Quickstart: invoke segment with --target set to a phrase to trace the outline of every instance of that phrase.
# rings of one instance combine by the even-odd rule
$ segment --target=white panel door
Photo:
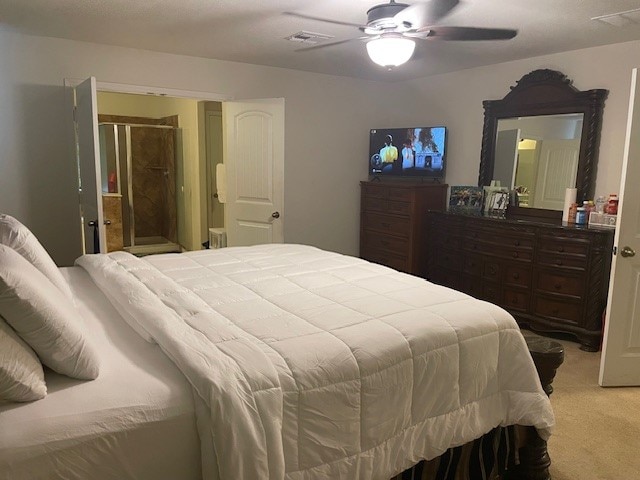
[[[575,188],[579,154],[580,142],[579,138],[569,140],[545,140],[541,142],[538,172],[534,192],[534,203],[531,207],[559,210],[563,210],[566,188]]]
[[[504,130],[497,133],[496,141],[494,167],[494,174],[492,180],[496,180],[500,181],[500,186],[511,189],[514,187],[515,167],[517,162],[518,150],[518,146],[520,139],[520,129],[514,129],[512,130]]]
[[[93,76],[75,87],[75,113],[74,118],[76,133],[77,158],[79,171],[80,212],[83,229],[84,247],[84,253],[98,253],[106,250],[106,233],[102,203],[102,185],[100,167],[100,152],[99,143],[96,80]],[[98,237],[94,235],[97,227]]]
[[[613,259],[606,318],[599,382],[601,386],[623,386],[640,385],[640,190],[638,186],[640,182],[640,82],[638,78],[638,69],[633,69],[632,83],[622,172],[618,224],[614,242],[617,252]]]
[[[228,246],[243,246],[268,243],[279,243],[284,241],[283,227],[284,179],[284,99],[266,99],[238,102],[223,102],[223,121],[224,129],[223,156],[226,167],[227,187],[227,201],[225,205],[225,224]]]

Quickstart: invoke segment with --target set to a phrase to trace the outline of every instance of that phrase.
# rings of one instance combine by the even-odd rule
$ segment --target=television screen
[[[384,129],[372,129],[370,132],[369,173],[376,176],[385,175],[420,176],[432,178],[443,179],[445,170],[446,128],[442,126],[432,127],[398,128]]]

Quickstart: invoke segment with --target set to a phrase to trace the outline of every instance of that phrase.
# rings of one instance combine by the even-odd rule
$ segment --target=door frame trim
[[[218,93],[187,90],[151,86],[135,85],[100,81],[96,79],[96,86],[98,91],[120,93],[180,98],[185,98],[197,100],[216,101],[220,101],[233,100],[234,96]],[[69,78],[64,78],[64,85],[72,88],[82,83],[83,79]]]

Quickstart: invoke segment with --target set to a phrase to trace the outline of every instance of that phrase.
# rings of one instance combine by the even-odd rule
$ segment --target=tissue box
[[[617,216],[615,215],[607,214],[603,213],[591,212],[589,218],[589,225],[597,226],[600,227],[615,228],[617,223]]]

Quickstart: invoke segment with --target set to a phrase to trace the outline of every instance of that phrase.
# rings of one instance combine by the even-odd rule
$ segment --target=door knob
[[[635,252],[631,247],[627,246],[625,246],[620,252],[621,256],[626,257],[631,257],[635,256]]]
[[[271,216],[276,219],[280,217],[280,213],[276,211],[277,212],[273,212]]]
[[[105,219],[103,222],[103,224],[108,226],[111,225],[111,221],[109,219]]]

